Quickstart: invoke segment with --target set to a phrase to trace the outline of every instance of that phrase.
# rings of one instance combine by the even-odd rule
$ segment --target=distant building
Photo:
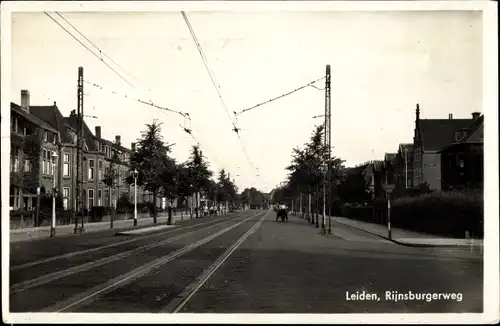
[[[482,130],[483,118],[480,113],[474,112],[471,119],[454,119],[451,113],[447,119],[421,119],[419,106],[417,103],[413,147],[413,181],[414,187],[426,182],[434,190],[447,190],[454,187],[467,187],[480,183],[479,179],[482,179],[483,164],[482,147],[483,149]]]

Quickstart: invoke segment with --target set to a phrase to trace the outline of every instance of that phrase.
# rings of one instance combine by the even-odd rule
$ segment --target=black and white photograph
[[[1,3],[2,315],[4,323],[150,323],[499,323],[498,79],[497,3],[488,1],[397,1],[393,2],[279,1],[195,1],[161,2],[89,1],[33,2],[14,1]]]

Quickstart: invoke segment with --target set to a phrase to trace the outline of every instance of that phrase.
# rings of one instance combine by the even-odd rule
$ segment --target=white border
[[[484,272],[484,314],[478,314],[173,314],[112,314],[97,314],[7,313],[9,296],[7,291],[2,290],[2,302],[3,322],[8,323],[160,323],[317,323],[371,323],[375,324],[394,323],[461,323],[465,324],[498,323],[500,307],[499,292],[499,253],[498,150],[498,44],[497,3],[493,1],[380,1],[366,2],[362,1],[348,2],[333,1],[283,2],[279,1],[263,2],[227,1],[149,2],[92,1],[80,2],[45,2],[41,1],[33,2],[10,1],[1,3],[1,98],[1,112],[3,118],[1,122],[1,167],[9,167],[10,143],[10,98],[11,68],[10,61],[11,29],[11,13],[22,11],[171,11],[296,11],[379,11],[446,10],[478,10],[483,12],[483,86],[484,94],[483,111],[485,115],[485,180],[484,197],[485,201]],[[7,289],[9,280],[9,226],[8,219],[2,217],[2,289]],[[2,216],[9,216],[8,208],[9,190],[9,168],[2,168]]]

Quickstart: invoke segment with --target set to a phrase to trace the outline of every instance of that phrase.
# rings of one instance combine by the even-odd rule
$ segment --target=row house
[[[29,92],[26,90],[21,90],[21,105],[11,102],[10,109],[11,118],[10,123],[10,134],[11,138],[10,153],[10,170],[9,205],[12,210],[22,209],[29,210],[36,204],[37,190],[42,194],[51,192],[53,188],[54,178],[54,174],[53,153],[57,152],[60,136],[58,130],[49,124],[33,115],[31,111]]]
[[[473,112],[471,119],[454,119],[451,113],[447,119],[421,119],[419,106],[417,103],[413,147],[413,184],[417,186],[426,182],[432,190],[441,190],[482,188],[483,182],[483,134],[484,116],[477,112]]]
[[[395,189],[394,191],[399,193],[404,191],[404,189],[411,188],[413,187],[413,144],[399,144],[397,153],[386,153],[384,159],[384,172],[386,176],[384,183],[395,184]]]
[[[12,209],[20,208],[31,209],[35,201],[31,198],[36,196],[36,189],[39,188],[41,194],[49,193],[53,187],[55,174],[57,178],[56,186],[60,191],[63,198],[63,203],[66,209],[76,209],[77,175],[77,115],[73,109],[69,117],[64,117],[58,108],[56,103],[50,106],[30,106],[29,91],[21,90],[21,106],[11,103],[11,183],[10,200]],[[96,127],[96,136],[92,133],[84,121],[83,124],[83,153],[82,166],[83,174],[81,187],[83,188],[81,200],[84,208],[88,209],[97,206],[112,206],[115,198],[122,194],[126,194],[133,203],[134,192],[133,185],[129,186],[126,179],[130,172],[129,162],[132,150],[121,146],[116,146],[111,142],[101,138],[100,127]],[[104,178],[114,152],[118,148],[121,163],[116,166],[119,171],[119,176],[115,183],[119,186],[111,194],[109,188],[104,183]],[[138,187],[137,202],[152,201],[152,196]],[[39,152],[33,159],[33,153],[29,153],[29,160],[25,154],[26,141],[38,144],[29,148],[37,148]],[[114,141],[119,143],[120,135]],[[56,152],[57,158],[53,157]]]

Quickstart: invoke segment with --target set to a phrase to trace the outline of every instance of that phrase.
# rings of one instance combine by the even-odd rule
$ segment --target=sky
[[[297,88],[325,75],[325,65],[331,64],[332,154],[345,160],[348,167],[373,159],[383,159],[385,152],[396,152],[399,143],[412,142],[416,103],[420,104],[421,118],[447,118],[450,112],[456,118],[471,118],[471,112],[483,112],[482,93],[482,20],[480,12],[462,11],[351,12],[187,12],[187,16],[212,70],[228,112],[237,112]],[[103,137],[112,140],[119,134],[125,147],[136,141],[147,124],[157,119],[162,123],[162,135],[166,143],[173,144],[172,154],[180,163],[188,159],[190,147],[198,141],[213,170],[226,169],[241,190],[252,185],[266,193],[286,178],[285,167],[290,163],[292,148],[308,142],[315,125],[324,121],[312,117],[324,114],[325,92],[309,87],[240,115],[236,121],[241,137],[240,142],[180,12],[59,12],[106,55],[103,59],[130,82],[131,87],[42,12],[12,13],[12,101],[19,104],[21,89],[30,90],[31,105],[50,105],[55,101],[64,116],[76,108],[77,73],[79,65],[84,68],[84,80],[103,86],[103,90],[84,84],[84,114],[98,117],[85,119],[89,127],[101,126]],[[188,121],[179,115],[162,111],[126,98],[137,97],[177,111],[188,112],[192,119]],[[92,50],[97,51],[55,13],[49,13]],[[197,141],[184,132],[181,126],[190,128]],[[323,80],[316,86],[325,87]]]

